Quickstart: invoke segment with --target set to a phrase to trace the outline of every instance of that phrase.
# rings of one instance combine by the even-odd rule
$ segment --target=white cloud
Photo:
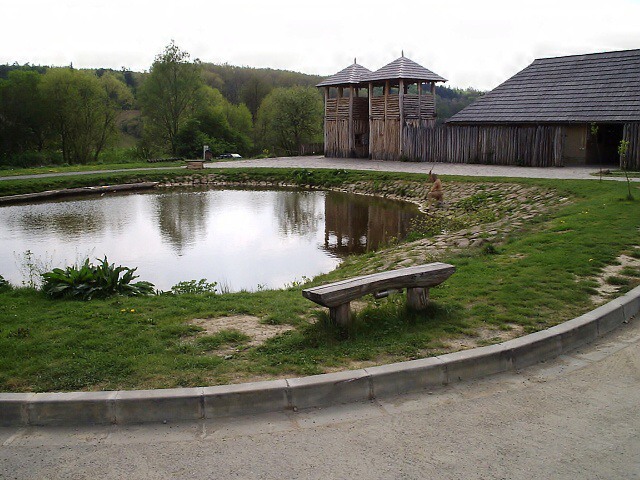
[[[62,2],[43,0],[23,0],[2,7],[4,20],[0,36],[0,62],[9,62],[67,65],[72,62],[79,67],[126,67],[138,70],[148,69],[154,57],[173,38],[181,48],[204,61],[288,69],[329,76],[351,63],[354,59],[371,69],[376,69],[398,57],[403,49],[406,55],[449,80],[449,85],[487,89],[494,87],[539,57],[596,52],[640,47],[640,3],[636,0],[610,0],[605,4],[592,0],[484,1],[432,1],[397,3],[385,1],[349,2],[331,0],[320,3],[287,0],[218,2],[191,0],[179,2],[67,0]]]

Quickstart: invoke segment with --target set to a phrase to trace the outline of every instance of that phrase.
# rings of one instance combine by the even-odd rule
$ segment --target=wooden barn
[[[621,140],[629,141],[627,159],[629,168],[640,169],[640,49],[593,54],[538,59],[526,68],[448,120],[445,132],[429,132],[423,138],[424,143],[431,143],[431,147],[425,145],[421,160],[494,164],[512,164],[536,166],[553,166],[595,164],[622,165],[618,150]],[[427,137],[441,135],[442,139]],[[440,151],[434,149],[439,145]]]
[[[443,78],[403,56],[376,71],[372,72],[355,63],[317,85],[324,88],[325,104],[325,155],[332,157],[364,157],[389,160],[397,160],[405,156],[405,137],[407,128],[422,129],[432,129],[435,124],[435,82],[446,82]]]
[[[404,159],[418,161],[515,165],[544,167],[583,164],[601,164],[640,169],[640,49],[614,52],[539,59],[451,118],[442,126],[435,126],[435,83],[444,79],[403,56],[372,74],[358,65],[350,67],[352,71],[358,67],[357,74],[349,77],[344,70],[319,85],[325,88],[325,152],[327,156],[345,157],[356,156],[390,160]],[[618,147],[623,139],[629,144],[625,159],[618,156]]]

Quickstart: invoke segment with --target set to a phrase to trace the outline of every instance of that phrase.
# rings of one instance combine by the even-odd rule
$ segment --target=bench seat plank
[[[414,288],[428,288],[440,284],[455,272],[455,266],[439,262],[434,263],[405,268],[357,277],[317,287],[306,289],[302,291],[304,297],[326,307],[331,308],[346,304],[365,295],[391,289]]]

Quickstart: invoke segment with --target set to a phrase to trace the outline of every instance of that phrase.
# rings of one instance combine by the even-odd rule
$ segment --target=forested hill
[[[227,99],[233,103],[245,103],[254,116],[262,100],[275,87],[314,86],[326,77],[289,71],[263,68],[241,67],[224,64],[220,65],[216,64],[204,63],[205,82],[212,87],[220,90]],[[438,85],[436,89],[436,101],[438,118],[442,121],[452,116],[481,96],[483,92],[472,88],[462,89]]]
[[[219,90],[228,101],[234,104],[245,103],[255,119],[261,101],[276,87],[314,86],[326,77],[321,76],[268,68],[257,68],[224,64],[202,63],[204,82],[208,85]],[[443,121],[452,116],[481,96],[484,92],[472,88],[462,89],[440,85],[436,86],[436,97],[437,113],[439,121]],[[121,73],[124,82],[131,88],[135,95],[137,88],[147,74],[125,70],[119,71],[99,68],[94,71],[101,77],[104,72]],[[10,71],[15,69],[35,71],[42,74],[48,68],[44,66],[28,65],[21,66],[15,65],[0,65],[0,79],[6,79]]]
[[[255,118],[258,108],[263,100],[274,88],[300,86],[309,87],[314,86],[321,81],[324,77],[290,71],[265,68],[242,67],[224,64],[203,63],[205,84],[217,89],[224,95],[226,99],[235,104],[240,103],[245,103]]]

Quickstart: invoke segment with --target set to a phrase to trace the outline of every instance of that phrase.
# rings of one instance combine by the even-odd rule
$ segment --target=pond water
[[[322,191],[201,189],[165,189],[142,193],[79,197],[61,201],[0,207],[0,274],[16,286],[28,281],[27,251],[31,252],[30,261],[45,269],[76,264],[88,257],[93,260],[106,256],[110,262],[138,268],[139,279],[153,282],[158,289],[167,290],[180,281],[205,278],[210,282],[216,281],[230,291],[276,288],[332,270],[344,255],[374,250],[391,239],[405,237],[412,218],[420,214],[415,205],[370,197]]]

